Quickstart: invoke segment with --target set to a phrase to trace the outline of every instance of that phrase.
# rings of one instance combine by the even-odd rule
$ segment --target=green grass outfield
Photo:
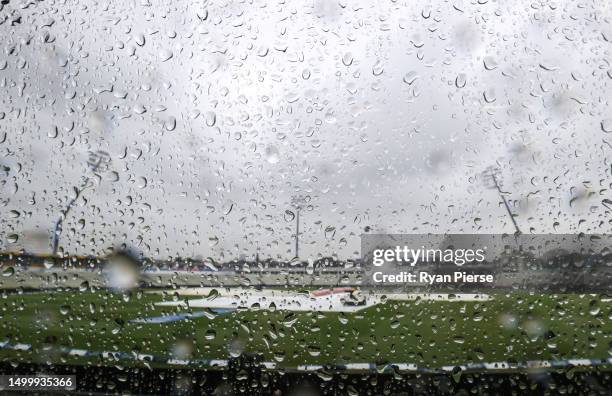
[[[532,360],[560,360],[577,358],[608,359],[612,357],[612,309],[608,297],[599,295],[557,294],[530,295],[525,293],[492,294],[493,300],[476,302],[428,301],[390,301],[352,314],[255,310],[242,310],[214,316],[210,311],[208,316],[162,324],[138,324],[128,322],[134,319],[158,316],[167,313],[188,312],[184,308],[154,306],[155,302],[173,300],[172,292],[164,295],[133,291],[128,295],[105,290],[3,293],[0,299],[0,342],[31,344],[30,350],[0,349],[0,360],[20,362],[81,363],[101,362],[99,356],[79,357],[60,352],[62,348],[149,354],[164,358],[203,359],[226,359],[240,351],[261,353],[264,361],[276,362],[277,366],[289,368],[302,364],[391,363],[410,363],[429,368],[471,363],[504,361],[521,362]],[[161,364],[133,361],[120,362],[124,365]],[[111,359],[104,364],[119,364]]]

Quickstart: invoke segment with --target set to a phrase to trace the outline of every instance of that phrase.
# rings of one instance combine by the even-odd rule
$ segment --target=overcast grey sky
[[[359,236],[367,226],[375,233],[490,233],[514,231],[495,190],[488,189],[479,175],[490,165],[501,167],[500,180],[524,233],[610,233],[612,133],[612,10],[608,2],[456,1],[269,1],[236,2],[176,1],[163,5],[151,1],[68,2],[10,2],[0,8],[0,163],[11,170],[0,171],[0,250],[49,251],[52,226],[88,172],[86,164],[88,151],[105,150],[111,155],[112,167],[83,194],[65,222],[60,245],[67,254],[101,254],[124,243],[152,257],[201,256],[224,260],[246,255],[292,258],[294,224],[290,202],[293,196],[307,197],[302,219],[302,259],[334,254],[344,259],[359,255]]]

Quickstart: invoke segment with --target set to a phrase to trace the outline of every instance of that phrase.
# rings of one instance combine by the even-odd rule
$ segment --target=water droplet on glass
[[[144,46],[145,42],[145,38],[143,34],[138,34],[134,36],[134,41],[135,41],[137,45],[142,46],[140,47]]]
[[[291,210],[286,210],[284,214],[284,220],[288,222],[292,222],[295,218],[295,216],[294,212],[290,211]]]
[[[347,53],[344,54],[342,58],[342,63],[346,66],[350,66],[353,62],[353,58],[352,54],[347,52]]]
[[[133,109],[134,113],[139,114],[139,115],[144,113],[146,112],[146,108],[141,104],[137,104],[133,106]]]
[[[216,121],[216,113],[215,113],[211,111],[207,111],[205,115],[205,121],[207,126],[211,127],[215,125]]]
[[[329,240],[331,240],[333,239],[335,235],[336,229],[334,226],[327,226],[324,231],[325,233],[325,238]]]
[[[174,116],[171,116],[164,122],[164,126],[167,131],[171,131],[175,130],[176,126],[176,119]]]
[[[317,345],[309,345],[308,348],[308,352],[311,356],[315,357],[320,355],[321,351],[321,348]]]
[[[173,52],[167,49],[162,49],[161,51],[160,49],[159,56],[160,60],[163,62],[167,61],[173,57]]]
[[[403,80],[406,83],[410,85],[414,83],[418,78],[418,74],[414,71],[410,71],[404,75]]]
[[[489,56],[488,56],[484,58],[483,63],[486,70],[493,70],[497,68],[498,67],[498,63],[497,62],[493,57]]]
[[[56,138],[58,135],[58,130],[57,126],[52,126],[48,131],[47,136],[50,138]]]
[[[234,205],[235,204],[230,202],[230,203],[225,204],[223,208],[223,213],[224,215],[228,215],[233,209]]]
[[[216,337],[216,331],[213,329],[208,329],[205,334],[204,338],[207,340],[214,340]]]
[[[466,74],[464,73],[459,73],[456,78],[455,81],[455,86],[458,88],[462,88],[466,86]]]
[[[483,92],[483,96],[484,100],[488,103],[492,103],[495,102],[496,98],[495,91],[493,88],[490,88]]]
[[[383,62],[377,61],[377,63],[373,66],[372,71],[373,75],[376,76],[380,76],[384,71],[384,67],[382,63]]]
[[[550,71],[555,71],[559,69],[559,67],[557,66],[545,64],[540,64],[540,66],[543,70]]]
[[[266,147],[265,152],[265,156],[268,163],[274,164],[278,163],[280,160],[280,155],[278,150],[275,146],[271,145],[270,145]]]

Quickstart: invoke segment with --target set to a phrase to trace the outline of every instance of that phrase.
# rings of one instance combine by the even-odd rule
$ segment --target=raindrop
[[[84,292],[88,290],[89,288],[89,284],[86,280],[79,285],[79,291]]]
[[[207,296],[206,294],[206,299],[210,300],[214,300],[216,298],[220,296],[220,294],[218,290],[216,289],[212,289],[208,294]],[[213,267],[215,271],[217,269]]]
[[[452,377],[455,382],[455,383],[459,383],[461,377],[462,371],[461,367],[457,366],[455,366],[452,370]]]
[[[353,62],[353,58],[352,54],[347,52],[347,53],[344,54],[342,58],[342,63],[346,66],[350,66]]]
[[[308,348],[308,352],[311,356],[315,357],[320,355],[321,351],[320,347],[316,345],[309,345]]]
[[[597,300],[592,300],[589,304],[589,314],[593,316],[597,316],[600,312],[601,309]]]
[[[384,67],[382,63],[383,62],[377,61],[377,63],[373,66],[372,71],[373,75],[376,76],[380,76],[384,71]]]
[[[284,361],[286,355],[285,351],[276,351],[274,354],[274,360],[275,360],[280,363]]]
[[[58,135],[58,130],[57,126],[52,126],[48,131],[47,136],[50,138],[56,138]]]
[[[216,115],[214,112],[210,111],[207,111],[205,115],[205,122],[207,126],[211,127],[215,125],[216,121]]]
[[[280,155],[278,150],[275,146],[271,145],[270,145],[266,147],[265,152],[265,156],[267,161],[271,164],[275,164],[279,162],[280,160]]]
[[[216,337],[216,331],[213,329],[208,329],[205,334],[204,338],[209,341],[212,340],[214,340]]]
[[[317,378],[318,377],[322,380],[328,382],[326,381],[331,381],[334,377],[333,375],[323,370],[320,370],[316,371]]]
[[[284,214],[284,220],[288,222],[292,222],[295,218],[295,216],[294,212],[290,211],[291,210],[286,210]]]
[[[559,69],[559,67],[557,66],[541,64],[540,63],[540,67],[544,70],[549,71],[555,71]]]
[[[234,204],[232,203],[227,203],[223,208],[223,213],[224,215],[228,215],[233,210]]]
[[[167,131],[171,131],[175,130],[177,122],[176,123],[176,119],[174,116],[170,116],[164,123],[164,126]]]
[[[110,171],[112,172],[107,172],[105,176],[105,179],[111,182],[115,182],[119,181],[120,177],[118,172],[114,171]]]
[[[138,188],[146,188],[148,182],[146,178],[141,176],[142,177],[138,177],[138,182],[137,184]]]
[[[145,42],[145,38],[143,34],[138,34],[134,36],[134,41],[135,41],[137,45],[142,46],[140,47],[144,46]]]
[[[608,118],[601,121],[601,128],[603,132],[608,133],[612,133],[612,118]]]
[[[228,347],[228,351],[231,357],[237,357],[241,355],[244,350],[244,346],[242,342],[238,339],[233,339],[230,343]]]
[[[495,102],[496,98],[495,92],[493,88],[490,88],[483,92],[483,96],[484,100],[488,103],[492,103]]]
[[[488,56],[484,58],[483,63],[486,70],[493,70],[497,68],[498,66],[498,64],[494,58],[490,56]]]
[[[455,81],[455,86],[458,88],[462,88],[466,86],[466,74],[464,73],[459,73],[456,78]]]
[[[284,318],[282,322],[285,327],[290,328],[298,321],[298,318],[292,313],[288,313]]]
[[[410,85],[414,83],[418,78],[419,77],[417,73],[414,71],[410,71],[404,75],[403,80],[406,83]]]
[[[159,56],[160,60],[163,62],[167,61],[173,57],[173,52],[167,49],[162,49],[161,51],[160,49]]]
[[[208,257],[203,263],[206,267],[213,271],[218,271],[219,269],[215,266],[216,264],[214,260],[212,258]],[[207,297],[207,298],[211,300],[215,298],[219,295],[218,291],[216,289],[211,291]],[[210,237],[209,239],[209,246],[210,244]],[[218,237],[217,239],[217,244],[218,242]]]

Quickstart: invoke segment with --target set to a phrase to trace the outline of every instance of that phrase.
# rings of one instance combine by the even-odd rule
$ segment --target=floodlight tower
[[[57,253],[59,243],[59,239],[61,235],[63,221],[67,216],[71,208],[86,188],[91,187],[90,180],[92,176],[88,175],[85,179],[80,188],[76,189],[76,194],[68,203],[66,207],[61,213],[60,217],[55,224],[52,239],[52,253],[54,257]],[[99,150],[95,152],[90,152],[87,162],[88,167],[94,175],[97,174],[101,174],[107,171],[110,166],[110,157],[108,153],[104,151]]]
[[[295,254],[294,258],[299,258],[299,232],[300,212],[306,200],[303,196],[294,196],[291,201],[291,206],[295,209],[296,213],[296,220],[295,243]]]
[[[521,234],[521,232],[514,215],[509,205],[503,192],[502,192],[498,178],[501,172],[499,168],[493,167],[488,167],[483,174],[483,179],[487,187],[493,189],[493,188],[497,190],[504,204],[506,210],[514,226],[516,235]]]

